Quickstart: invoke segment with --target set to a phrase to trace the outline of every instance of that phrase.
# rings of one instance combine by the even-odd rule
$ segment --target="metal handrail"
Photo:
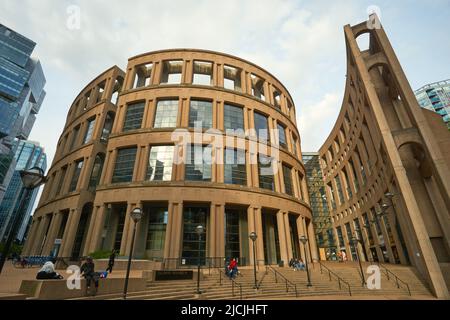
[[[295,292],[296,297],[298,297],[298,293],[296,284],[292,282],[288,279],[282,274],[271,266],[270,265],[266,265],[266,275],[268,272],[268,270],[270,270],[274,272],[275,276],[275,282],[278,283],[277,274],[285,280],[286,287],[286,291],[287,293],[289,292],[289,288],[288,284],[292,286]]]
[[[332,281],[332,275],[335,276],[337,281],[338,281],[339,289],[342,290],[341,282],[347,285],[348,289],[349,295],[352,296],[350,284],[334,272],[324,265],[322,264],[320,260],[318,261],[319,263],[321,275],[323,272],[323,268],[327,271],[329,276],[329,280]]]
[[[384,269],[386,275],[388,280],[390,280],[389,274],[391,274],[395,279],[395,281],[398,289],[400,286],[399,282],[400,282],[405,285],[408,292],[409,296],[412,296],[408,283],[407,283],[403,280],[402,280],[395,274],[385,266],[379,262],[378,261],[378,266]]]
[[[232,278],[229,279],[232,281],[232,293],[233,297],[235,296],[234,287],[235,285],[239,287],[240,295],[240,300],[242,300],[242,285],[237,282]],[[222,284],[222,274],[226,275],[225,274],[225,270],[224,272],[221,268],[215,268],[218,270],[219,274],[219,282],[221,286]]]

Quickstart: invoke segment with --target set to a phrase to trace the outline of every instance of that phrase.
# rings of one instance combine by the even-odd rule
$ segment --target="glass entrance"
[[[186,206],[183,210],[183,236],[182,259],[181,264],[190,265],[196,265],[200,262],[204,266],[206,257],[206,238],[207,232],[204,232],[200,237],[196,232],[196,226],[202,225],[206,229],[209,218],[209,213],[210,209],[209,206]]]

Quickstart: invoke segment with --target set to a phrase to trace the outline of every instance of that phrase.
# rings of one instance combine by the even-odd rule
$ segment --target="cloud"
[[[34,40],[38,44],[34,52],[41,60],[47,80],[46,89],[48,93],[30,137],[39,141],[46,149],[51,160],[70,105],[80,90],[98,74],[114,64],[125,69],[128,57],[153,50],[184,47],[208,49],[229,53],[251,61],[275,75],[289,90],[295,102],[304,150],[313,151],[318,149],[331,129],[341,104],[340,97],[344,91],[346,58],[343,25],[361,22],[367,18],[366,8],[374,2],[350,0],[343,2],[292,0],[230,0],[226,1],[200,0],[165,1],[147,0],[122,1],[54,0],[3,0],[0,21],[10,27]],[[421,47],[426,39],[445,39],[443,24],[448,25],[446,1],[437,2],[427,11],[422,8],[425,4],[410,5],[405,1],[392,2],[381,0],[374,3],[381,8],[382,22],[395,27],[393,37],[399,48],[399,56],[407,61],[405,70],[415,81],[431,69],[424,52],[407,43],[420,43]],[[67,8],[72,5],[79,6],[81,14],[81,27],[78,31],[67,28],[68,13]],[[442,62],[450,55],[449,45],[441,42],[442,53],[436,53]],[[440,67],[438,72],[450,74],[448,68]],[[436,21],[440,21],[442,27],[431,29]],[[419,75],[409,71],[416,69],[423,71]],[[421,25],[409,23],[421,20]],[[409,48],[416,48],[411,52],[404,51]]]
[[[298,126],[302,141],[302,151],[307,152],[317,151],[328,136],[340,110],[340,108],[342,101],[342,93],[327,93],[315,104],[305,106],[300,112]]]

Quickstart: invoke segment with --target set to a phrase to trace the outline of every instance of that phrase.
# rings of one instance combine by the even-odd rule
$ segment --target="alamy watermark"
[[[79,30],[81,27],[81,8],[77,5],[71,5],[66,8],[67,17],[66,22],[66,27],[70,30]]]

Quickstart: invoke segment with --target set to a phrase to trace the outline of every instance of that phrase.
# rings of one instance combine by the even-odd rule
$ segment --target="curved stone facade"
[[[70,109],[39,205],[33,217],[33,223],[24,252],[28,254],[47,254],[54,250],[59,256],[76,257],[100,250],[118,250],[121,255],[129,255],[133,226],[129,213],[135,207],[143,208],[144,216],[138,224],[134,257],[170,261],[188,265],[196,263],[199,252],[202,257],[222,260],[226,257],[239,257],[241,264],[252,264],[253,248],[248,236],[253,231],[257,232],[256,257],[261,263],[273,264],[303,255],[303,248],[298,239],[303,234],[310,239],[308,255],[317,260],[304,168],[301,161],[300,138],[296,125],[294,104],[288,91],[273,75],[251,63],[230,55],[203,50],[178,49],[152,52],[130,58],[125,73],[116,67],[107,70],[90,83],[77,97]],[[199,223],[206,227],[206,236],[199,240],[194,229]],[[203,155],[209,155],[213,161],[196,160],[197,150]],[[263,173],[267,165],[264,155],[269,157],[269,166],[274,174]]]
[[[450,202],[449,198],[450,182],[450,135],[443,124],[439,124],[439,115],[420,108],[385,33],[382,28],[370,28],[373,24],[365,22],[358,25],[344,27],[347,49],[347,79],[343,103],[334,128],[320,150],[321,163],[332,220],[339,250],[347,252],[347,257],[352,260],[374,261],[416,265],[438,297],[448,297],[444,267],[450,260]],[[361,51],[355,39],[362,34],[370,35],[369,49]],[[352,237],[361,240],[356,245],[352,244]]]

